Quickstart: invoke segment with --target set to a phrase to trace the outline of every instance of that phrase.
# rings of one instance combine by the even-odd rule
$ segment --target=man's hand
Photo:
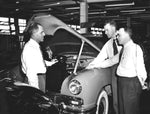
[[[59,61],[56,59],[52,59],[50,62],[53,64],[57,63]]]
[[[50,61],[46,61],[45,59],[46,66],[51,66],[59,61],[57,59],[53,59]]]
[[[92,65],[88,65],[85,69],[92,69],[94,67]]]
[[[98,68],[100,67],[96,67],[94,64],[90,64],[84,69],[91,69]]]

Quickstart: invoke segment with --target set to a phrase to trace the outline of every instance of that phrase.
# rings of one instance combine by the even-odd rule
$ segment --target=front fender
[[[84,103],[83,106],[84,108],[88,108],[93,107],[96,105],[96,101],[100,91],[103,90],[101,89],[107,85],[111,84],[111,74],[110,70],[112,69],[108,68],[105,68],[107,69],[94,69],[86,70],[86,69],[80,72],[78,72],[76,76],[72,75],[71,75],[65,79],[62,85],[61,89],[61,93],[66,95],[78,97],[82,98]],[[80,83],[82,87],[82,89],[81,93],[77,95],[73,95],[69,90],[69,85],[71,81],[72,80],[78,80]]]

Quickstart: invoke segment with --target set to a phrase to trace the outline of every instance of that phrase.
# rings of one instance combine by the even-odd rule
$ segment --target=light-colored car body
[[[72,29],[67,25],[55,17],[51,15],[47,14],[37,14],[39,15],[35,15],[31,18],[25,31],[27,30],[29,25],[33,21],[40,23],[44,28],[44,32],[48,35],[54,35],[58,30],[62,30],[62,29],[66,31],[74,36],[74,38],[78,39],[80,41],[76,44],[73,40],[72,42],[68,40],[63,42],[61,39],[63,39],[60,34],[60,37],[56,42],[52,40],[52,42],[48,45],[53,48],[54,46],[61,45],[74,45],[78,44],[79,46],[79,50],[76,52],[68,51],[61,51],[56,54],[61,55],[68,57],[67,58],[67,64],[71,64],[71,71],[69,76],[63,81],[60,92],[60,96],[62,95],[66,95],[66,97],[72,96],[74,97],[81,98],[83,102],[82,101],[82,105],[78,106],[76,106],[77,104],[72,103],[72,105],[68,105],[61,101],[63,113],[76,113],[74,112],[81,113],[95,113],[97,114],[102,112],[103,114],[107,114],[108,112],[108,96],[106,96],[110,93],[111,75],[111,70],[110,68],[102,69],[85,69],[86,65],[92,60],[96,57],[100,50],[96,45],[86,38]],[[69,90],[72,89],[76,89],[76,88],[81,90],[77,90],[80,92],[74,94]],[[70,85],[73,81],[77,82],[80,87],[74,87],[77,85]],[[84,47],[86,46],[84,45],[88,46],[87,45],[92,48],[93,52]],[[102,111],[98,111],[102,107],[99,105],[103,105],[103,107]],[[83,67],[80,69],[79,71],[79,67]],[[68,69],[68,71],[70,67],[69,65]]]
[[[75,75],[72,74],[72,75],[65,79],[62,85],[61,92],[63,94],[69,95],[72,96],[79,97],[83,99],[84,105],[82,105],[82,110],[86,110],[85,111],[90,109],[96,106],[96,104],[98,97],[100,93],[106,86],[110,85],[111,80],[109,79],[111,79],[110,75],[111,75],[109,70],[111,69],[91,69],[89,70],[84,70],[80,72],[79,72]],[[73,80],[78,80],[80,83],[82,87],[81,93],[77,95],[74,95],[70,92],[69,87],[69,83]]]

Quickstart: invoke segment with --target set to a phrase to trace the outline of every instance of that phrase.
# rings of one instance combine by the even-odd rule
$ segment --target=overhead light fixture
[[[102,11],[104,12],[90,12],[87,14],[104,14],[108,12],[106,11]]]
[[[87,0],[88,3],[92,3],[101,2],[108,2],[121,1],[125,1],[123,0]]]
[[[32,11],[37,12],[45,12],[43,11],[47,12],[45,11],[51,11],[53,9],[49,8],[47,9],[36,9]]]
[[[69,8],[64,8],[68,10],[74,10],[82,8],[80,7],[67,7]],[[86,7],[89,8],[89,6]]]
[[[71,10],[80,9],[80,7],[68,7],[70,8],[66,8],[64,9]]]
[[[16,0],[16,4],[19,4],[21,2],[17,1]]]
[[[51,6],[56,6],[62,4],[59,2],[55,2],[57,3],[47,4],[42,6],[48,6],[46,7]]]
[[[132,12],[142,12],[147,10],[145,9],[138,9],[136,10],[127,10],[119,11],[123,13]]]
[[[16,11],[16,12],[20,10],[18,8],[14,10]]]
[[[104,6],[106,7],[111,7],[124,6],[128,6],[135,5],[135,3],[133,1],[132,3],[128,3],[116,4],[110,4]]]

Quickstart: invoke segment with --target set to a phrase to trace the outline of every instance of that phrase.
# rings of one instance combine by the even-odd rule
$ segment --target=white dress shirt
[[[110,67],[117,63],[118,61],[118,57],[114,58],[113,59],[114,54],[113,47],[113,38],[111,38],[111,39],[107,41],[98,55],[88,66],[94,68],[94,67],[97,68],[105,68]],[[122,47],[117,45],[117,46],[119,53]]]
[[[117,69],[117,75],[124,77],[133,77],[138,76],[138,77],[140,81],[142,86],[144,85],[144,81],[145,81],[147,77],[147,73],[145,67],[143,55],[143,52],[139,45],[138,45],[132,42],[134,41],[130,40],[129,42],[124,45],[124,48],[121,58],[119,65]]]
[[[34,87],[39,88],[38,79],[38,78],[37,74],[40,73],[46,73],[46,68],[43,58],[40,48],[40,46],[37,42],[32,39],[31,39],[25,44],[21,57],[22,66],[22,70],[26,75],[28,79],[29,83],[29,85],[30,85]]]

